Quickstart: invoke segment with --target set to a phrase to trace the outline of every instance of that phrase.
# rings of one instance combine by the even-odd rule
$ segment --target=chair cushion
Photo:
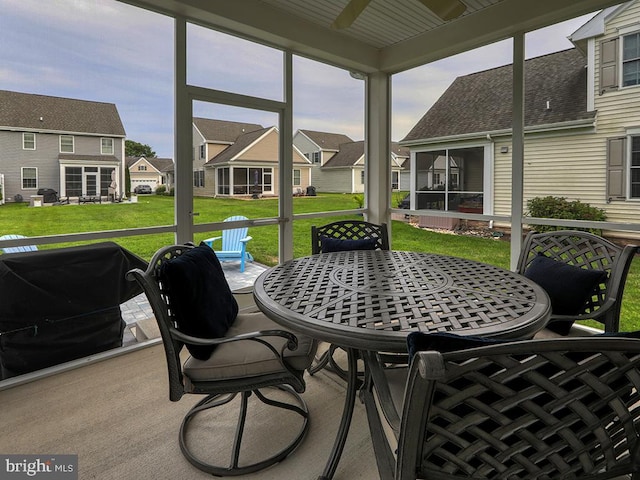
[[[487,338],[478,336],[465,336],[444,332],[434,333],[412,332],[407,337],[407,344],[409,356],[412,357],[416,352],[432,350],[442,352],[448,352],[473,348],[491,345],[508,342],[513,340]]]
[[[607,273],[601,270],[581,268],[554,260],[539,252],[524,273],[524,276],[539,284],[549,295],[553,314],[562,315],[575,315],[581,313],[581,310],[598,284],[606,281]]]
[[[193,357],[189,358],[185,363],[183,369],[185,376],[194,381],[220,380],[225,379],[243,378],[280,372],[284,369],[272,352],[265,346],[255,341],[248,340],[220,344],[207,361],[203,361]],[[241,311],[228,331],[226,336],[235,336],[245,333],[268,330],[282,330],[284,329],[260,312],[245,312]],[[284,358],[286,363],[295,370],[302,371],[308,368],[313,360],[316,349],[316,342],[310,337],[303,335],[296,334],[299,342],[297,350],[291,351],[286,349]],[[279,353],[286,341],[283,337],[261,337],[275,347]]]
[[[175,258],[164,263],[160,270],[160,279],[163,283],[168,295],[171,308],[175,316],[178,329],[188,335],[205,338],[218,338],[224,336],[234,321],[238,312],[238,305],[229,287],[218,259],[213,251],[207,246],[203,245],[192,249]],[[202,360],[208,359],[216,346],[187,345],[186,346],[192,356]]]
[[[346,239],[340,239],[322,236],[320,238],[322,253],[326,253],[342,251],[361,250],[372,250],[376,249],[377,241],[375,238],[359,239],[354,239],[350,240]]]

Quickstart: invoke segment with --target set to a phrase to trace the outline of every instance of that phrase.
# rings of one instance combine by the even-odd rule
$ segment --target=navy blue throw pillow
[[[320,238],[322,254],[323,253],[357,250],[375,250],[377,242],[376,238],[366,239],[354,239],[350,240],[346,239],[340,239],[322,236]]]
[[[171,307],[176,319],[178,329],[188,335],[205,338],[219,338],[224,336],[238,314],[238,305],[230,289],[219,261],[212,249],[207,246],[198,246],[179,256],[164,263],[160,270],[160,279],[166,289]],[[187,349],[194,358],[207,361],[216,346],[186,345]]]
[[[461,350],[503,343],[511,341],[512,340],[494,339],[477,336],[463,336],[451,333],[442,332],[438,333],[432,333],[412,332],[407,337],[407,343],[409,358],[419,351],[427,351],[432,350],[444,353],[452,351]]]
[[[533,260],[523,275],[532,280],[542,287],[549,295],[553,314],[562,315],[574,315],[579,314],[596,287],[607,279],[607,273],[599,270],[581,268],[558,261],[539,253]]]

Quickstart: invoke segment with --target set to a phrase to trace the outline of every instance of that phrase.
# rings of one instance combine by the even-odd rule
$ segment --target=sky
[[[159,157],[173,158],[173,19],[112,0],[0,0],[0,89],[112,103],[116,105],[129,139],[151,146]],[[282,80],[282,53],[276,50],[190,24],[187,32],[188,56],[188,82],[193,85],[280,100]],[[364,83],[349,76],[347,71],[297,56],[294,60],[294,128],[346,134],[355,141],[364,138]],[[512,41],[508,40],[394,75],[392,79],[392,140],[400,141],[453,81],[456,77],[512,63]],[[588,15],[526,35],[526,57],[530,58],[573,47],[567,37],[594,15]],[[194,106],[194,116],[257,123],[266,126],[277,125],[277,115],[197,102]]]

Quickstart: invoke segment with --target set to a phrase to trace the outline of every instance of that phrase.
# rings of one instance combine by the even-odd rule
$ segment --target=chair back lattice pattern
[[[321,253],[321,236],[343,240],[376,239],[376,249],[386,250],[390,250],[386,224],[374,224],[366,221],[349,220],[345,221],[338,221],[318,227],[313,225],[311,231],[312,254],[316,254]]]
[[[171,312],[168,296],[160,279],[160,267],[166,262],[181,255],[193,247],[192,245],[172,245],[161,249],[156,252],[150,261],[146,271],[132,270],[127,273],[127,278],[138,282],[142,287],[148,299],[159,327],[164,346],[169,378],[169,395],[171,401],[178,401],[185,394],[180,353],[185,343],[176,339],[171,333],[170,329],[176,327],[176,323]]]
[[[638,460],[638,429],[640,418],[640,339],[600,338],[568,338],[508,343],[448,353],[420,352],[414,357],[407,386],[399,442],[396,478],[529,480],[606,479],[628,474],[640,479]]]
[[[628,270],[638,247],[634,245],[629,245],[621,247],[599,236],[586,232],[570,230],[541,233],[533,232],[529,233],[525,239],[519,259],[517,269],[518,273],[524,273],[539,252],[555,260],[581,268],[602,270],[607,273],[606,281],[596,286],[592,294],[588,299],[579,315],[575,316],[575,320],[588,319],[595,319],[605,324],[605,330],[611,332],[619,331],[619,319],[621,302]]]

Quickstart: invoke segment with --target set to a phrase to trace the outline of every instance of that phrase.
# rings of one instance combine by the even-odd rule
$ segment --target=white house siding
[[[333,193],[347,193],[352,192],[352,178],[349,173],[349,169],[340,168],[338,169],[322,169],[314,166],[312,173],[312,183],[318,192]]]

